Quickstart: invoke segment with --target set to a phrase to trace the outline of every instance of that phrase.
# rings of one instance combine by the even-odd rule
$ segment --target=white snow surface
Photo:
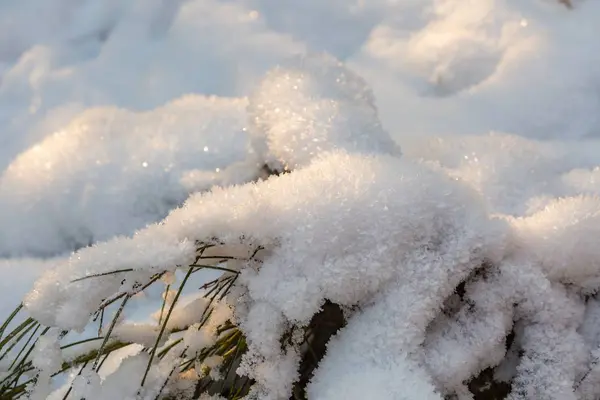
[[[240,275],[208,325],[198,326],[207,306],[204,298],[176,307],[160,345],[182,338],[168,356],[152,364],[146,387],[137,391],[149,357],[145,351],[130,355],[101,377],[89,369],[69,378],[75,395],[91,400],[154,398],[185,350],[193,354],[215,343],[217,326],[231,317],[246,336],[249,348],[237,371],[256,380],[248,399],[289,399],[303,352],[296,342],[281,348],[281,336],[291,328],[306,325],[327,300],[353,310],[346,325],[333,338],[307,389],[309,399],[442,399],[448,395],[472,399],[465,382],[487,367],[514,381],[509,399],[593,399],[600,396],[600,312],[595,294],[600,288],[600,81],[598,46],[600,3],[592,0],[571,0],[572,8],[553,0],[311,0],[292,2],[269,0],[136,0],[128,1],[26,0],[0,3],[0,248],[3,296],[0,311],[6,317],[27,289],[23,304],[30,315],[53,330],[35,346],[34,365],[41,376],[31,398],[46,398],[52,391],[50,377],[64,357],[57,343],[58,329],[88,331],[91,315],[107,297],[130,292],[164,270],[163,284],[176,285],[175,270],[195,261],[199,242],[216,245],[204,252],[204,264],[220,264]],[[114,337],[151,347],[157,336],[156,323],[120,321]],[[283,174],[264,179],[263,165]],[[518,335],[507,351],[506,337],[514,329]],[[462,300],[455,294],[460,283],[465,282]],[[221,256],[240,258],[221,264]]]
[[[256,164],[249,153],[249,144],[245,129],[245,100],[190,95],[176,100],[163,107],[141,113],[137,113],[112,107],[95,108],[85,111],[66,126],[19,155],[4,172],[0,181],[0,224],[11,228],[0,232],[0,255],[30,255],[47,256],[78,248],[121,234],[130,235],[147,224],[163,218],[169,210],[181,204],[191,192],[207,189],[214,185],[244,182],[256,175]]]
[[[258,86],[250,100],[248,111],[253,135],[254,147],[273,169],[295,169],[306,165],[318,154],[338,148],[342,144],[349,150],[365,153],[386,153],[400,155],[400,150],[397,145],[383,129],[379,120],[372,92],[363,79],[344,67],[341,62],[330,56],[316,58],[303,58],[287,65],[280,66],[269,72]]]

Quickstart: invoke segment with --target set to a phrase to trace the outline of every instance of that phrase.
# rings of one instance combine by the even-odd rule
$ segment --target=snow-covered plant
[[[120,237],[80,249],[45,273],[0,330],[0,391],[5,398],[109,400],[114,399],[222,398],[235,399],[402,399],[411,400],[470,399],[483,376],[494,382],[507,382],[508,399],[592,399],[600,395],[600,369],[598,365],[599,304],[593,295],[600,285],[600,248],[596,243],[600,227],[600,197],[581,183],[598,171],[579,170],[585,179],[565,173],[576,167],[589,168],[599,144],[591,141],[586,153],[575,154],[567,148],[501,136],[504,144],[514,142],[509,151],[522,150],[521,168],[534,176],[543,163],[561,159],[566,169],[557,181],[540,185],[535,192],[519,187],[511,194],[496,191],[505,159],[490,154],[486,165],[461,154],[483,154],[497,144],[498,134],[476,141],[433,140],[407,146],[403,155],[379,122],[374,97],[363,80],[329,55],[308,56],[270,71],[248,101],[248,121],[254,152],[242,165],[249,169],[244,183],[236,181],[192,194],[184,205],[130,237]],[[150,322],[134,322],[127,317],[127,309],[158,286],[163,297]],[[16,320],[24,309],[31,316],[20,323]],[[529,157],[528,147],[536,147],[538,158]],[[272,176],[259,178],[264,164]],[[452,158],[443,152],[449,148],[460,156]]]

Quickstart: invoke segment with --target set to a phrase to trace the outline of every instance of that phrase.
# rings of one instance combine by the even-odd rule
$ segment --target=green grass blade
[[[32,319],[34,318],[29,317],[18,326],[1,341],[0,342],[0,350],[15,337],[24,329],[26,329],[30,324],[37,323]]]
[[[164,310],[166,305],[167,300],[169,291],[170,289],[170,285],[167,285],[165,289],[162,305],[161,304],[161,309],[158,323],[159,325],[162,323],[162,319],[164,314]]]
[[[130,268],[129,269],[125,269],[112,271],[103,273],[94,274],[75,279],[70,282],[72,283],[82,281],[87,279],[106,276],[118,274],[120,273],[131,272],[134,270]]]
[[[28,333],[35,327],[37,326],[39,328],[40,325],[37,323],[32,323],[27,326],[18,336],[4,352],[1,356],[0,354],[0,360],[4,359],[9,353],[23,338]]]
[[[129,295],[126,295],[124,299],[112,320],[106,335],[105,335],[102,343],[99,350],[96,358],[93,364],[93,370],[97,372],[98,365],[102,354],[107,344],[111,334],[118,320],[130,297]]]
[[[9,367],[9,369],[12,369],[15,364],[27,347],[41,326],[42,325],[38,324],[37,325],[34,331],[16,356]]]
[[[3,336],[4,332],[10,323],[14,318],[21,310],[23,308],[23,304],[21,303],[16,307],[10,315],[5,321],[0,328],[0,338]]]
[[[152,364],[152,362],[156,354],[157,349],[161,339],[166,329],[167,324],[173,311],[176,304],[193,270],[193,267],[190,267],[183,280],[170,306],[164,321],[162,325],[161,324],[161,329],[154,345],[151,351],[149,360],[141,382],[141,386],[143,387]]]

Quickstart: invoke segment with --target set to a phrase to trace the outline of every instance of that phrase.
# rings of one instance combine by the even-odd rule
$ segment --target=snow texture
[[[274,169],[295,169],[306,165],[318,154],[339,148],[366,153],[382,153],[399,154],[400,150],[381,126],[372,93],[362,78],[345,68],[341,62],[329,56],[301,58],[271,71],[258,87],[250,100],[249,115],[252,124],[255,149],[259,149],[259,153]]]
[[[171,377],[186,355],[197,354],[219,340],[218,326],[231,319],[243,333],[249,347],[236,371],[255,380],[248,399],[287,400],[298,377],[302,350],[296,339],[282,346],[283,335],[306,326],[328,300],[348,310],[346,326],[333,337],[306,390],[310,399],[472,399],[466,382],[491,367],[497,380],[511,380],[510,400],[591,400],[600,396],[600,309],[596,294],[600,288],[600,102],[597,42],[600,2],[579,0],[570,8],[558,1],[530,0],[321,1],[285,2],[270,0],[104,1],[51,0],[41,11],[37,0],[0,4],[0,243],[0,270],[12,279],[3,292],[21,296],[23,286],[38,277],[23,302],[29,315],[52,329],[37,342],[32,358],[38,378],[30,393],[30,399],[61,398],[71,386],[73,395],[90,400],[155,398],[163,390],[190,388],[198,371]],[[175,300],[180,271],[197,261],[199,245],[212,245],[201,252],[205,267],[227,268],[226,277],[239,276],[227,297],[218,302],[208,324],[203,321],[209,303],[202,297],[175,306],[159,346],[175,345],[166,357],[153,360],[144,388],[138,388],[150,356],[139,348],[117,357],[101,375],[88,367],[71,373],[66,386],[54,391],[50,378],[72,354],[59,348],[60,330],[89,330],[91,316],[107,298],[137,295],[141,285],[162,273],[167,309]],[[114,338],[152,348],[158,337],[156,321],[131,322],[126,315],[115,327]],[[203,365],[217,371],[221,359],[208,358]],[[263,166],[282,174],[265,178]],[[13,303],[0,309],[6,316]]]
[[[195,96],[187,96],[152,111],[137,113],[115,108],[101,108],[85,111],[63,129],[51,135],[15,159],[0,178],[0,209],[11,211],[0,213],[0,224],[14,228],[0,232],[0,254],[9,255],[31,254],[45,256],[76,249],[118,234],[130,235],[147,224],[164,218],[169,210],[181,204],[190,193],[207,189],[214,185],[226,185],[245,182],[257,175],[256,163],[248,154],[248,138],[244,131],[246,100]],[[38,240],[26,240],[34,235]]]

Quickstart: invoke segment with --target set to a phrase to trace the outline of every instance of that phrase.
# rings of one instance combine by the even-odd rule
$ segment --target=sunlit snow
[[[309,399],[420,399],[472,398],[464,382],[491,366],[498,380],[512,379],[511,399],[591,400],[600,397],[600,304],[594,295],[600,288],[600,109],[600,1],[560,0],[173,0],[24,0],[0,2],[0,314],[3,319],[23,298],[27,313],[52,329],[36,346],[32,362],[41,375],[31,399],[62,398],[67,389],[50,385],[50,376],[69,355],[58,348],[60,329],[86,331],[91,314],[106,299],[164,270],[163,285],[177,281],[176,267],[193,263],[198,242],[218,244],[207,252],[247,258],[258,247],[257,258],[226,263],[241,274],[234,291],[218,308],[210,324],[200,327],[206,299],[192,297],[176,307],[168,329],[181,328],[179,346],[195,353],[215,342],[217,324],[233,317],[249,343],[238,373],[254,378],[253,399],[288,399],[298,375],[299,351],[294,345],[281,346],[280,338],[292,325],[306,325],[328,300],[349,309],[348,324],[333,338],[307,389]],[[111,358],[102,377],[91,370],[66,378],[75,396],[89,400],[152,398],[180,360],[169,355],[149,369],[151,385],[137,392],[149,356],[136,345]],[[140,310],[115,327],[114,337],[149,347],[157,340],[156,313],[145,320]],[[447,311],[458,285],[467,279],[463,296],[452,312]],[[83,280],[77,278],[127,269],[119,274]],[[505,347],[509,332],[516,332],[514,348]],[[283,174],[266,179],[265,169]]]

